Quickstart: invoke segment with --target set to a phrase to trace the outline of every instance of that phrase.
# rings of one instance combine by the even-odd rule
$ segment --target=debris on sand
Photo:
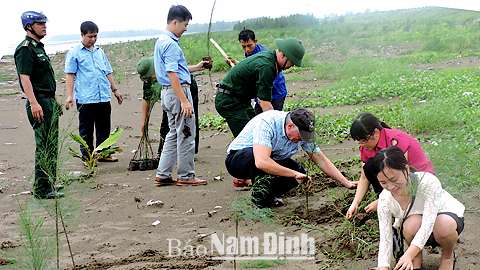
[[[164,203],[160,200],[154,200],[152,199],[147,202],[147,206],[150,206],[163,207]]]
[[[207,212],[208,216],[211,217],[218,212],[215,210],[214,210],[212,211]]]
[[[9,196],[13,197],[11,196],[27,195],[33,195],[33,192],[31,191],[24,191],[16,194],[12,194]]]

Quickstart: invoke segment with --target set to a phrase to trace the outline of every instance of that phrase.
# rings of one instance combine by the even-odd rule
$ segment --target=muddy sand
[[[233,179],[226,171],[224,164],[227,147],[232,138],[230,131],[201,130],[200,135],[200,145],[195,164],[197,177],[208,180],[207,186],[154,186],[155,171],[128,171],[129,162],[140,141],[142,84],[137,75],[133,74],[117,86],[126,99],[121,106],[112,101],[112,127],[122,127],[123,132],[117,144],[124,152],[113,155],[120,160],[115,163],[98,163],[96,178],[74,182],[66,187],[64,204],[76,210],[67,211],[69,216],[67,230],[77,269],[232,269],[234,265],[232,259],[223,260],[218,248],[214,253],[213,236],[217,236],[228,254],[228,237],[235,237],[235,223],[232,201],[247,194],[249,189],[233,188]],[[335,249],[335,242],[331,239],[332,231],[341,227],[344,222],[345,205],[333,199],[346,192],[349,199],[353,196],[355,190],[347,190],[321,174],[314,178],[319,191],[309,196],[309,214],[304,213],[305,196],[294,191],[284,197],[285,206],[273,209],[278,215],[278,222],[270,225],[259,222],[240,220],[238,228],[238,236],[259,238],[259,255],[264,257],[264,236],[270,236],[279,242],[288,237],[297,237],[302,241],[302,234],[314,241],[315,256],[290,255],[282,255],[279,250],[268,257],[288,257],[283,261],[275,261],[270,269],[368,269],[376,267],[376,241],[370,249],[363,249],[359,259],[352,259],[351,255],[341,256]],[[2,189],[0,196],[0,238],[3,252],[0,256],[20,261],[19,235],[18,230],[19,207],[17,198],[21,204],[32,195],[14,195],[26,191],[31,191],[34,162],[34,136],[26,116],[24,94],[0,96],[0,185]],[[465,227],[456,250],[458,256],[457,269],[479,269],[480,236],[476,228],[480,220],[479,208],[480,200],[478,194],[468,194],[459,200],[466,204]],[[200,117],[205,113],[216,114],[213,99],[215,94],[208,75],[198,75],[197,79],[200,90]],[[324,153],[333,161],[343,158],[359,155],[352,141],[348,140],[342,144],[324,146]],[[78,122],[74,109],[65,112],[60,121],[62,129],[76,132]],[[328,84],[329,82],[313,81],[288,83],[289,92],[294,93]],[[423,269],[438,269],[439,255],[438,250],[426,249],[424,253]],[[150,120],[150,137],[158,141],[158,130],[161,119],[161,108],[157,104]],[[62,269],[71,269],[72,265],[64,235],[60,234],[61,241],[60,265]],[[69,158],[63,164],[61,170],[65,172],[85,171],[79,159]],[[353,254],[357,252],[360,240],[342,241],[341,252]],[[42,208],[35,210],[38,218],[46,218],[44,227],[52,231],[54,227],[53,221]],[[358,164],[341,164],[341,170],[349,176],[358,174]],[[368,216],[359,215],[356,225],[377,226]],[[237,269],[244,269],[251,263],[246,255],[237,260]],[[59,83],[57,87],[60,99],[64,100],[65,84]],[[162,200],[163,207],[147,206],[148,200]],[[318,109],[322,112],[351,109],[352,105],[346,107]],[[219,82],[226,74],[212,74],[213,83]],[[371,241],[371,236],[359,235],[363,240]],[[294,158],[303,158],[301,151]],[[14,266],[2,266],[8,270]],[[158,220],[159,225],[151,225]],[[303,71],[307,77],[309,72]]]

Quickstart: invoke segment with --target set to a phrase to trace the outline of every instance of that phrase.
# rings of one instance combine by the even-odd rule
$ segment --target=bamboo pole
[[[228,60],[228,56],[223,50],[213,39],[214,38],[210,38],[210,42],[215,45],[215,46],[226,60]],[[229,62],[231,67],[235,66],[234,65],[230,60]]]

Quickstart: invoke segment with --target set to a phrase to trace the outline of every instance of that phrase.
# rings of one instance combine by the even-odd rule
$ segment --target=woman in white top
[[[412,172],[401,149],[393,146],[380,150],[374,157],[374,169],[380,183],[384,189],[379,197],[378,211],[380,234],[380,240],[378,260],[378,270],[389,270],[393,252],[393,228],[399,229],[409,246],[402,257],[397,262],[394,269],[407,270],[421,269],[422,257],[422,250],[424,246],[440,246],[442,250],[440,270],[454,269],[455,263],[454,247],[464,226],[464,220],[463,215],[465,208],[462,204],[443,189],[439,180],[434,175],[427,172]],[[392,228],[392,218],[396,219]]]

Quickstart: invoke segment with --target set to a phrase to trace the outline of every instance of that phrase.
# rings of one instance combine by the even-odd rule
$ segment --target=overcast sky
[[[193,19],[190,23],[208,23],[214,0],[166,0],[114,1],[110,0],[78,1],[52,0],[22,0],[18,2],[10,0],[3,0],[1,5],[2,15],[0,21],[3,28],[3,34],[0,40],[0,54],[4,53],[8,46],[20,44],[26,33],[22,28],[20,15],[27,10],[42,11],[48,17],[47,30],[47,37],[42,41],[47,42],[49,36],[64,34],[81,34],[79,29],[81,22],[89,20],[94,21],[99,27],[99,39],[102,31],[141,30],[148,29],[164,29],[166,24],[166,16],[171,5],[181,4],[187,7],[192,14]],[[213,16],[213,22],[220,21],[234,21],[266,16],[272,18],[294,14],[305,14],[309,13],[319,18],[332,14],[342,15],[350,11],[354,13],[363,12],[368,9],[372,12],[377,10],[381,11],[430,6],[439,6],[480,11],[480,0],[458,0],[454,1],[438,0],[405,0],[399,1],[377,0],[342,0],[330,1],[308,0],[291,1],[271,0],[244,1],[234,0],[217,0]],[[10,55],[14,52],[6,52]]]

